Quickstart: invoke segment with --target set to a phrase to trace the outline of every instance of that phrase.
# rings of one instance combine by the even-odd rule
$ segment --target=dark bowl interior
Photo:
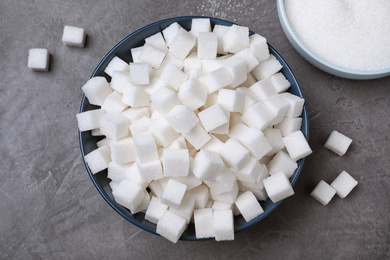
[[[156,33],[161,31],[172,23],[177,22],[184,28],[188,30],[191,28],[191,20],[194,18],[210,18],[212,26],[217,24],[229,26],[235,23],[224,20],[209,17],[187,16],[185,17],[179,17],[168,19],[153,23],[138,30],[128,36],[118,43],[102,60],[96,68],[91,77],[98,76],[103,76],[110,80],[110,77],[104,73],[104,69],[113,57],[117,56],[129,63],[132,60],[130,49],[145,44],[144,39]],[[90,131],[85,132],[79,132],[79,139],[81,151],[85,166],[92,181],[101,195],[111,207],[123,217],[132,223],[141,228],[152,233],[156,234],[156,225],[144,219],[144,213],[131,214],[129,210],[120,205],[115,202],[109,183],[110,181],[107,177],[107,169],[96,174],[92,174],[89,168],[85,162],[84,156],[93,150],[97,148],[96,142],[102,139],[101,137],[92,136]],[[273,203],[270,199],[260,202],[265,212],[250,222],[246,222],[241,215],[234,218],[234,224],[235,232],[241,231],[260,221],[273,211],[281,202]],[[294,74],[289,66],[279,53],[268,43],[270,51],[279,61],[283,66],[282,72],[291,83],[290,92],[303,98],[303,94],[299,84]],[[190,223],[187,230],[181,235],[181,240],[205,240],[203,239],[196,239],[194,225]],[[306,106],[304,106],[302,117],[302,125],[301,130],[308,140],[308,119]],[[304,159],[298,160],[298,167],[290,179],[292,185],[296,182],[304,163]],[[98,108],[96,106],[89,104],[88,100],[84,95],[81,103],[80,112]],[[250,31],[251,35],[254,32]]]

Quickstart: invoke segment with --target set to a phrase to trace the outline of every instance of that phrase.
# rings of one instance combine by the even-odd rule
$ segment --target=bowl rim
[[[79,140],[79,144],[84,165],[94,185],[100,194],[109,205],[119,214],[131,223],[144,230],[157,235],[155,228],[147,225],[139,221],[130,213],[131,217],[130,216],[128,210],[122,210],[122,206],[116,204],[108,195],[93,173],[92,173],[85,160],[86,151],[85,150],[83,140],[83,134],[85,133],[78,130]],[[101,71],[101,67],[110,56],[114,54],[117,49],[125,42],[139,33],[144,31],[152,27],[168,22],[177,22],[199,18],[209,18],[213,22],[218,22],[232,25],[236,23],[221,19],[205,16],[181,16],[161,20],[145,26],[131,33],[119,42],[104,56],[95,69],[90,78],[95,77]],[[291,76],[297,88],[296,90],[301,97],[304,98],[301,86],[291,68],[283,57],[267,42],[267,44],[273,54],[278,60],[282,61],[283,69],[286,69]],[[235,233],[237,233],[253,225],[268,216],[278,205],[284,201],[284,200],[271,204],[264,213],[263,213],[256,218],[234,229]],[[302,113],[302,120],[303,118],[301,130],[308,141],[309,139],[309,122],[307,109],[305,102]],[[305,158],[303,158],[298,161],[298,166],[293,175],[289,178],[291,185],[294,185],[300,174],[304,164]],[[180,238],[180,240],[195,241],[211,240],[215,238],[212,237],[199,239],[194,236],[185,236]],[[79,111],[80,113],[86,111],[86,107],[89,103],[85,95],[83,94],[82,100]],[[252,35],[255,32],[249,31]]]
[[[338,65],[333,64],[320,57],[314,53],[304,44],[302,42],[295,33],[290,24],[285,10],[284,0],[277,0],[277,9],[280,22],[283,30],[285,34],[289,41],[301,56],[302,56],[309,62],[318,68],[324,71],[334,75],[346,78],[359,80],[364,79],[373,79],[383,77],[390,75],[390,67],[386,69],[374,70],[357,70],[345,68]]]

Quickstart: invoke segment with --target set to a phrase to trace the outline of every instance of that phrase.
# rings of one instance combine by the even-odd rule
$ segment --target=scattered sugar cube
[[[345,198],[352,190],[358,183],[350,174],[345,171],[342,171],[330,185],[332,187],[336,190],[337,195],[342,198]]]
[[[233,138],[229,138],[224,144],[222,148],[219,152],[220,155],[223,160],[234,169],[240,169],[246,164],[249,159],[249,151],[237,141]]]
[[[46,72],[49,71],[49,65],[50,55],[47,49],[41,48],[34,48],[29,50],[28,61],[28,68],[34,71],[42,71]]]
[[[294,173],[298,166],[297,162],[291,159],[291,158],[288,154],[281,150],[281,151],[277,152],[268,164],[267,167],[271,175],[276,173],[282,170],[289,179]]]
[[[107,168],[109,163],[111,162],[111,155],[109,147],[106,145],[104,145],[92,151],[86,155],[84,157],[85,160],[92,173],[95,174]]]
[[[141,162],[137,157],[136,161],[136,165],[138,169],[139,174],[143,182],[150,182],[154,180],[158,180],[164,178],[161,163],[159,159],[153,160],[146,162]]]
[[[345,154],[349,147],[352,142],[352,139],[339,132],[334,130],[335,131],[332,131],[326,142],[324,146],[328,149],[332,151],[340,156],[342,156]]]
[[[260,204],[254,195],[251,191],[246,191],[238,196],[235,202],[235,204],[242,215],[246,222],[249,222],[264,212],[264,211]]]
[[[223,241],[234,240],[234,227],[233,214],[232,210],[220,210],[216,211],[213,211],[213,229],[216,242],[217,241]]]
[[[111,77],[113,76],[114,71],[130,72],[129,71],[129,64],[117,56],[115,56],[108,64],[104,71],[105,73]]]
[[[187,226],[186,220],[183,218],[175,214],[168,210],[167,210],[159,221],[157,222],[156,233],[174,243],[176,243],[185,230]]]
[[[199,119],[191,109],[185,105],[177,105],[167,114],[166,119],[171,125],[172,127],[176,132],[185,134],[189,133],[194,126],[198,124]]]
[[[90,78],[81,88],[83,92],[87,98],[90,104],[101,106],[104,102],[107,96],[112,93],[112,88],[111,90],[110,86],[105,77],[98,76],[96,77]]]
[[[117,188],[113,190],[113,195],[117,203],[127,208],[132,212],[138,207],[144,198],[144,196],[143,189],[138,185],[131,182],[127,180],[122,180],[119,184]]]
[[[145,214],[145,219],[153,223],[157,224],[157,223],[162,217],[167,210],[168,208],[168,206],[160,202],[160,198],[153,196],[152,197],[148,207]]]
[[[258,34],[254,34],[249,37],[250,39],[249,47],[254,55],[255,55],[258,61],[261,62],[269,58],[270,56],[269,48],[268,47],[266,38]]]
[[[186,185],[179,182],[173,179],[169,179],[166,187],[165,188],[161,198],[161,203],[162,203],[175,208],[179,207],[185,194],[187,187]]]
[[[62,40],[67,46],[80,47],[84,47],[85,42],[86,34],[84,29],[78,27],[65,25],[64,28],[62,39]]]
[[[93,110],[86,111],[76,114],[76,115],[79,131],[83,132],[84,131],[88,131],[94,129],[96,129],[100,127],[100,118],[103,114],[104,113],[102,109],[95,109]]]
[[[189,172],[189,168],[190,160],[188,149],[165,149],[164,152],[163,166],[164,172],[164,176],[169,177],[173,177],[188,176]]]
[[[270,176],[263,180],[264,187],[270,199],[275,203],[293,195],[294,193],[293,189],[289,180],[283,172],[279,172]]]
[[[121,112],[128,108],[128,105],[122,102],[123,96],[122,94],[116,91],[113,91],[112,93],[108,95],[101,107],[105,112]]]
[[[149,44],[155,47],[164,52],[168,52],[168,50],[167,45],[161,32],[156,33],[146,38],[145,39],[145,43]]]
[[[130,83],[130,76],[128,72],[118,71],[114,71],[110,82],[110,87],[114,90],[120,93],[123,93],[123,88],[126,83]]]
[[[196,38],[189,32],[182,28],[177,32],[172,42],[169,45],[169,52],[176,56],[177,57],[182,60],[184,60],[190,52],[193,47],[195,46],[196,42]]]
[[[197,50],[198,58],[203,59],[215,59],[217,55],[217,49],[218,43],[217,36],[211,32],[199,32],[198,35],[198,41]]]
[[[233,80],[228,69],[225,67],[221,67],[219,68],[214,70],[200,77],[199,80],[208,90],[209,95],[210,94],[216,91],[233,83]]]
[[[137,155],[132,137],[126,137],[117,141],[113,141],[110,146],[111,150],[111,157],[113,161],[119,164],[130,163],[128,162],[133,162],[137,159]]]
[[[148,64],[153,68],[158,69],[162,63],[166,55],[166,52],[161,50],[158,48],[151,45],[152,44],[145,43],[138,57],[139,60],[144,63]],[[131,67],[130,69],[130,74],[131,72]]]
[[[312,151],[305,137],[301,131],[299,131],[301,130],[294,132],[284,137],[283,136],[283,141],[290,156],[292,160],[298,161],[298,160],[307,156],[312,153]]]
[[[223,37],[223,48],[225,52],[237,53],[238,52],[248,47],[249,47],[249,28],[243,26],[233,25],[225,32],[225,33]]]
[[[145,63],[131,63],[129,64],[130,76],[130,82],[135,85],[148,85],[149,83],[149,64]]]
[[[196,154],[191,166],[192,167],[192,171],[197,178],[201,180],[215,180],[218,174],[219,170],[221,170],[224,165],[224,164],[221,158],[218,153],[202,149]]]
[[[158,155],[156,143],[152,133],[148,132],[143,132],[141,133],[133,134],[133,139],[135,148],[137,152],[138,158],[140,161],[145,163],[151,161],[159,159]]]
[[[283,67],[279,61],[277,60],[275,56],[271,54],[271,56],[266,60],[265,60],[258,64],[258,65],[252,72],[252,73],[257,80],[261,80],[267,78],[268,78],[280,71]]]
[[[100,118],[100,130],[103,135],[112,140],[118,140],[128,135],[129,131],[130,120],[123,115],[119,112],[111,112],[107,113],[104,113]]]
[[[195,230],[195,234],[198,239],[214,237],[213,218],[213,210],[210,208],[204,208],[202,209],[198,209],[194,210],[194,218]]]
[[[317,185],[314,190],[310,193],[310,195],[324,205],[327,205],[334,196],[336,194],[336,190],[324,181],[322,179]]]
[[[211,32],[211,23],[209,18],[193,18],[191,22],[191,28],[190,32],[196,37],[198,37],[200,32]]]
[[[173,23],[164,29],[162,31],[163,36],[168,46],[173,42],[176,35],[182,27],[176,22]]]
[[[205,104],[207,97],[207,89],[199,83],[197,79],[191,77],[181,85],[178,93],[178,97],[181,102],[192,110],[196,110]]]
[[[199,112],[198,116],[204,127],[207,132],[209,132],[213,130],[218,127],[222,126],[224,124],[228,123],[228,118],[222,108],[220,104],[216,104],[200,112]]]
[[[211,138],[210,134],[207,133],[203,127],[198,124],[196,124],[191,130],[191,131],[187,133],[183,133],[183,135],[188,142],[196,149],[198,150],[202,148]]]

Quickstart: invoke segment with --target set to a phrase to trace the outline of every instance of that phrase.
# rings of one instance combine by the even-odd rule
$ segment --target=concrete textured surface
[[[278,20],[275,1],[231,0],[224,1],[210,0],[177,1],[169,0],[115,0],[111,1],[93,0],[36,0],[32,1],[2,0],[0,6],[0,178],[0,259],[308,259],[390,259],[390,119],[390,77],[366,81],[347,80],[324,73],[306,62],[292,47],[285,36]],[[287,61],[297,76],[303,89],[310,118],[310,142],[313,152],[306,160],[303,170],[294,188],[296,194],[286,200],[265,219],[247,230],[237,234],[234,242],[179,242],[174,244],[162,238],[139,229],[121,217],[102,198],[89,178],[82,161],[78,140],[76,114],[79,110],[82,94],[80,88],[89,78],[98,63],[114,45],[135,30],[158,20],[184,15],[204,15],[230,20],[249,27],[254,31],[265,36]],[[308,195],[320,180],[331,182],[342,170],[346,170],[360,182],[346,199],[335,197],[326,207]],[[38,47],[47,48],[51,54],[50,71],[46,73],[31,72],[27,67],[28,49]],[[341,157],[322,147],[332,130],[337,130],[352,138],[353,143],[345,156]],[[67,48],[61,41],[64,24],[85,28],[88,37],[85,48]]]

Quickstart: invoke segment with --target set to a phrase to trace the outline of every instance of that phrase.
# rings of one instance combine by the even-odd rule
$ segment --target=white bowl
[[[277,6],[278,14],[282,28],[287,37],[289,41],[300,55],[304,58],[309,62],[318,68],[328,73],[341,77],[345,78],[362,80],[367,79],[372,79],[384,77],[390,75],[390,67],[386,69],[378,70],[370,70],[368,71],[347,69],[333,64],[321,58],[315,54],[308,48],[304,45],[296,35],[291,26],[288,20],[285,10],[284,4],[284,0],[277,0]]]

